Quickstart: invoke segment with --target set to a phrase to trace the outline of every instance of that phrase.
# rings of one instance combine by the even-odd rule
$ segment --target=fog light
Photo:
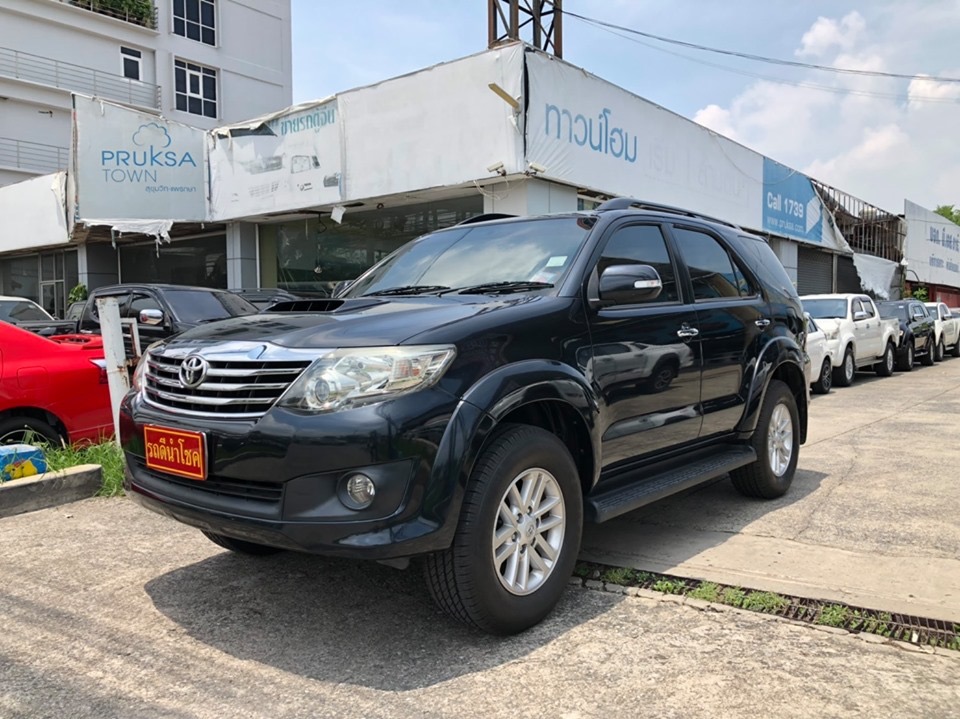
[[[353,509],[363,509],[371,505],[375,497],[376,491],[374,483],[370,478],[362,474],[354,474],[347,479],[345,486],[346,492],[347,506]]]

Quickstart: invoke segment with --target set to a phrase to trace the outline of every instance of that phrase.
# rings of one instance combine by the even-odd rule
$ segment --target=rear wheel
[[[884,377],[892,375],[894,368],[895,356],[895,349],[892,342],[888,342],[880,362],[875,365],[876,374]]]
[[[515,634],[540,622],[558,602],[576,563],[582,527],[582,495],[578,472],[569,451],[556,436],[535,426],[508,425],[494,438],[478,460],[470,478],[453,544],[449,549],[426,557],[425,575],[431,595],[442,610],[459,620],[495,634]]]
[[[0,444],[24,444],[45,443],[59,446],[66,441],[66,437],[61,436],[60,432],[46,422],[30,417],[13,417],[8,419],[0,420]]]
[[[913,370],[915,359],[915,349],[912,341],[907,344],[906,352],[900,360],[898,364],[898,368],[900,371],[909,372]]]
[[[823,362],[818,379],[813,383],[812,388],[813,392],[817,394],[825,394],[829,393],[832,386],[832,362],[830,358],[826,357]]]
[[[776,498],[786,493],[791,485],[797,465],[799,450],[799,423],[796,402],[787,385],[778,380],[772,380],[767,390],[756,429],[751,442],[757,454],[757,461],[730,473],[733,485],[742,494],[753,497],[766,498]]]
[[[234,538],[205,530],[201,530],[206,537],[219,546],[237,553],[259,556],[266,556],[278,553],[284,550],[274,547],[255,543]]]
[[[833,371],[833,384],[839,387],[846,387],[851,385],[854,380],[856,369],[852,345],[848,346],[845,350],[843,357],[842,364]]]

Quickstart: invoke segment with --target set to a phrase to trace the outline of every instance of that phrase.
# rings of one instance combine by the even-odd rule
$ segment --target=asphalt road
[[[729,609],[718,612],[677,604],[675,598],[624,597],[572,587],[549,620],[518,638],[489,638],[453,623],[434,609],[417,571],[291,554],[259,559],[225,553],[193,530],[143,510],[124,499],[93,499],[0,520],[0,718],[83,717],[510,717],[861,717],[865,716],[960,717],[960,653],[930,653]],[[907,578],[887,594],[899,602],[913,585],[917,601],[932,602],[958,580],[957,471],[960,454],[960,360],[879,381],[862,374],[855,386],[813,401],[810,443],[802,451],[797,484],[787,498],[768,503],[743,501],[722,482],[587,532],[586,548],[597,545],[599,532],[618,532],[620,545],[638,553],[643,534],[680,547],[668,561],[762,581],[789,581],[794,588],[870,591],[876,568],[893,567]],[[824,567],[794,559],[822,553]],[[845,555],[862,563],[838,562]]]

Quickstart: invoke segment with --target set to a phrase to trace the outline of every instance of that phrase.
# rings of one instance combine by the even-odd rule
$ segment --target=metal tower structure
[[[492,48],[506,42],[521,40],[521,31],[529,25],[531,28],[531,37],[527,41],[538,49],[562,58],[562,0],[488,0],[488,47]]]

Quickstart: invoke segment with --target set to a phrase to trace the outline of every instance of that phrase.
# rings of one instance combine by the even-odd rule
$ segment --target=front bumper
[[[257,543],[319,554],[377,559],[396,558],[437,551],[450,545],[455,527],[458,489],[442,470],[453,452],[448,435],[464,436],[463,425],[476,410],[444,392],[436,388],[385,403],[325,415],[306,415],[274,407],[258,420],[224,420],[186,416],[151,406],[130,394],[121,405],[121,438],[126,460],[125,487],[129,496],[147,508],[201,529]],[[148,425],[205,433],[207,452],[207,480],[185,479],[146,467],[143,428]],[[359,471],[373,479],[377,493],[371,506],[362,510],[349,509],[340,499],[339,490],[347,477]]]

